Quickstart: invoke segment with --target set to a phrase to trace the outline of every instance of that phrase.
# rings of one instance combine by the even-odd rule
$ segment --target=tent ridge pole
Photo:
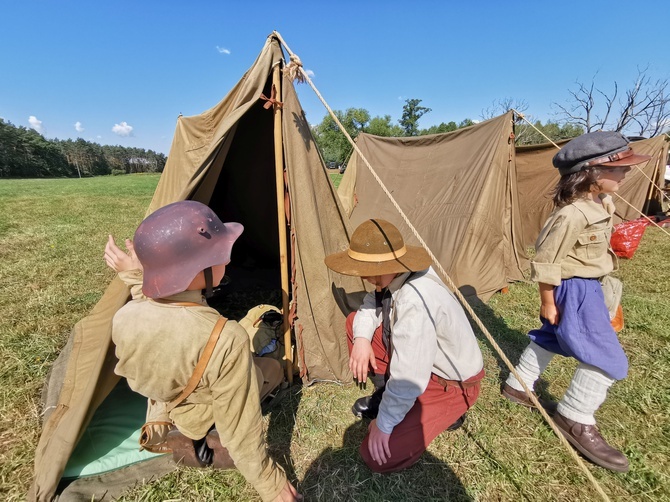
[[[283,154],[282,108],[274,105],[274,154],[278,220],[280,259],[283,322],[282,326],[283,338],[285,347],[286,377],[289,384],[293,384],[293,354],[290,329],[288,321],[289,309],[289,301],[288,254],[286,241],[287,235],[286,227],[285,192]],[[273,69],[273,86],[276,90],[277,99],[281,100],[281,92],[280,65],[276,64]]]

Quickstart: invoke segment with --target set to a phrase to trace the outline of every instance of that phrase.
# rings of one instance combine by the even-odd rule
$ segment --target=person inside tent
[[[358,311],[349,315],[346,324],[350,353],[349,365],[355,379],[365,384],[369,371],[376,390],[372,395],[357,400],[352,409],[356,416],[371,419],[367,434],[360,447],[360,455],[373,471],[384,473],[399,471],[416,463],[433,439],[445,430],[454,430],[462,424],[467,410],[473,406],[479,395],[481,381],[484,376],[483,359],[473,331],[461,306],[430,266],[430,257],[423,248],[405,245],[402,235],[394,225],[382,219],[371,219],[358,226],[352,235],[348,250],[325,257],[326,266],[338,273],[361,277],[374,286],[375,290],[367,295]]]
[[[614,207],[611,194],[617,192],[631,166],[647,161],[652,157],[635,153],[626,137],[617,132],[598,131],[581,135],[567,143],[552,159],[561,176],[553,191],[554,210],[546,222],[536,242],[536,254],[531,263],[531,279],[539,284],[541,328],[529,332],[530,343],[521,355],[516,371],[529,389],[533,389],[535,383],[556,354],[574,358],[579,362],[569,386],[559,404],[553,404],[554,422],[568,441],[586,457],[596,464],[614,471],[627,472],[629,465],[626,456],[606,442],[596,427],[595,413],[605,400],[610,386],[627,376],[628,361],[615,332],[615,326],[624,326],[619,302],[621,289],[620,282],[608,275],[617,267],[617,259],[610,245]],[[534,406],[516,377],[511,373],[502,389],[502,395],[510,401],[529,407]]]
[[[142,278],[141,293],[134,287],[133,299],[118,311],[113,318],[112,336],[118,360],[115,372],[126,379],[131,389],[158,403],[177,403],[168,414],[175,427],[167,435],[167,442],[177,462],[196,467],[237,468],[266,501],[293,501],[302,499],[279,466],[268,455],[263,435],[259,390],[264,379],[253,362],[247,332],[235,322],[227,321],[208,305],[200,293],[219,284],[229,263],[232,246],[244,229],[240,223],[223,223],[209,207],[196,201],[181,201],[163,207],[148,216],[139,226],[132,241],[125,241],[130,253],[125,253],[116,246],[111,235],[105,250],[105,260],[130,285]],[[271,390],[282,381],[281,365],[275,360],[265,359],[265,387]],[[205,353],[211,354],[191,394],[184,390],[197,372]]]

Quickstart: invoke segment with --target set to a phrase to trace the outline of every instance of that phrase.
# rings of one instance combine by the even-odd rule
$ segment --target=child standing
[[[542,328],[528,332],[531,342],[522,354],[516,370],[530,390],[555,354],[577,358],[579,363],[568,389],[556,408],[554,421],[569,442],[586,457],[596,464],[611,470],[622,472],[628,471],[628,460],[624,454],[608,444],[597,430],[594,414],[604,401],[611,384],[627,376],[628,362],[611,324],[600,281],[617,267],[617,259],[609,245],[614,207],[610,194],[617,192],[630,166],[647,161],[651,156],[635,154],[626,137],[617,132],[595,132],[582,135],[567,143],[552,160],[562,176],[553,191],[555,209],[546,222],[536,242],[536,255],[531,264],[531,279],[539,284],[541,303],[540,313]],[[529,407],[533,406],[518,380],[511,373],[502,389],[503,396],[512,401]]]

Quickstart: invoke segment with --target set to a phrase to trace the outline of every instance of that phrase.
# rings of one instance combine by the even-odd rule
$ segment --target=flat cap
[[[650,160],[651,156],[635,154],[629,144],[629,140],[619,132],[598,131],[584,134],[568,142],[553,158],[553,166],[558,168],[561,175],[572,174],[588,167],[597,165],[605,167],[630,166]]]

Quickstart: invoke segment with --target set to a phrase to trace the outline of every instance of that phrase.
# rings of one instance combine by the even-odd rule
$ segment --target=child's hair
[[[583,170],[562,176],[554,188],[551,193],[555,207],[561,207],[571,203],[585,194],[590,192],[592,187],[597,186],[598,175],[600,171],[598,166],[592,166]]]

